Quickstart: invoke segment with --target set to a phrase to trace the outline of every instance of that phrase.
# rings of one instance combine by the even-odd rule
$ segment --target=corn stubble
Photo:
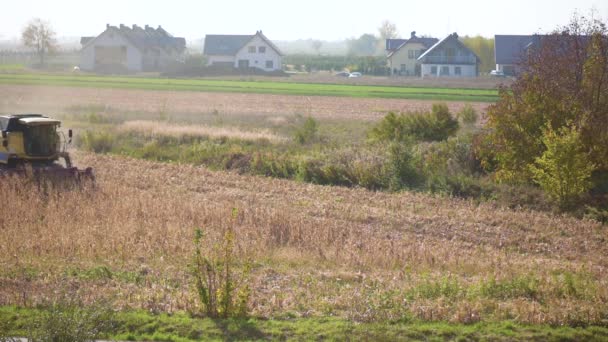
[[[99,184],[93,191],[64,191],[43,195],[31,186],[2,181],[0,191],[5,214],[0,216],[0,305],[32,306],[47,301],[68,286],[85,304],[110,299],[117,309],[141,308],[157,312],[202,312],[188,267],[194,253],[194,227],[202,227],[209,242],[220,244],[228,229],[234,232],[234,257],[238,260],[251,260],[249,314],[264,317],[300,317],[333,315],[361,321],[415,318],[432,321],[469,322],[510,319],[525,323],[580,324],[605,324],[608,313],[607,243],[608,229],[594,222],[530,211],[516,211],[485,204],[412,193],[387,194],[357,189],[318,186],[274,179],[213,172],[194,166],[162,164],[125,158],[78,153],[77,163],[95,167]]]

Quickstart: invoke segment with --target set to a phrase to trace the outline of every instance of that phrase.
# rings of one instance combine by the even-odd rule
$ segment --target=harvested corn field
[[[466,201],[413,193],[390,194],[209,171],[203,168],[80,153],[75,156],[77,164],[94,166],[98,173],[98,188],[90,192],[66,192],[43,196],[35,191],[26,194],[3,182],[0,192],[10,216],[1,216],[0,305],[33,306],[67,288],[88,302],[110,297],[118,308],[142,308],[156,312],[193,311],[199,305],[193,295],[188,264],[192,261],[194,229],[200,226],[210,241],[217,241],[229,226],[234,229],[238,260],[252,260],[250,314],[262,317],[314,317],[331,315],[359,321],[379,321],[409,317],[464,323],[508,320],[538,324],[605,324],[608,304],[607,248],[608,231],[598,223],[531,211],[517,211]]]

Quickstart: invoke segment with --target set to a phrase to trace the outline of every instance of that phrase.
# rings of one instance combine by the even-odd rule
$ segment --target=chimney
[[[135,24],[133,24],[132,27],[133,31],[134,30],[139,27]]]
[[[110,28],[110,24],[108,22],[106,25],[106,29],[109,29]]]
[[[416,31],[412,31],[411,34],[411,39],[416,38]]]
[[[126,28],[126,26],[125,25],[121,23],[119,26],[121,30]]]
[[[457,33],[455,32],[454,31],[453,36],[454,38],[458,38],[459,37]]]
[[[150,28],[149,25],[146,24],[145,27],[146,31],[147,30]]]

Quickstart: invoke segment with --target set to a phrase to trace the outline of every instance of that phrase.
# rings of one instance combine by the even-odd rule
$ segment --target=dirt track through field
[[[114,110],[131,111],[177,113],[210,113],[216,111],[220,114],[275,115],[289,115],[294,114],[309,115],[320,118],[374,120],[382,117],[389,111],[399,112],[428,109],[435,103],[440,101],[389,99],[367,99],[338,97],[226,93],[214,93],[179,91],[164,91],[65,87],[10,85],[0,85],[0,112],[26,112],[47,111],[60,112],[70,108],[87,106],[104,107]],[[466,102],[448,102],[451,112],[458,112]],[[471,103],[478,112],[485,112],[489,103]]]

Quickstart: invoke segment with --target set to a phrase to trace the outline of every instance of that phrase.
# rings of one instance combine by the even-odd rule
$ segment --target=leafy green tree
[[[588,153],[581,151],[580,134],[575,126],[569,127],[563,126],[557,132],[549,128],[544,128],[542,141],[546,148],[542,156],[536,158],[534,163],[530,167],[534,181],[551,197],[559,203],[560,207],[565,208],[572,206],[581,195],[588,191],[591,186],[590,178],[595,167],[588,158]]]
[[[585,109],[580,119],[579,123],[582,127],[581,142],[590,149],[592,158],[595,162],[600,163],[603,169],[608,169],[608,45],[605,27],[603,33],[597,32],[593,34],[590,45],[588,49],[588,56],[583,66],[583,73],[581,95],[581,101]]]
[[[364,34],[356,39],[351,39],[347,41],[348,49],[348,54],[358,56],[372,56],[376,53],[376,49],[378,38],[371,34]]]
[[[494,49],[495,43],[493,38],[486,38],[481,36],[477,36],[473,37],[466,36],[460,38],[463,44],[473,51],[481,60],[480,69],[481,72],[489,72],[495,68],[495,54]]]
[[[499,181],[520,182],[530,182],[532,178],[530,166],[546,151],[547,147],[543,142],[543,126],[558,132],[562,127],[572,124],[577,127],[580,133],[580,150],[586,152],[599,173],[608,173],[608,86],[608,38],[605,24],[596,20],[589,20],[583,17],[575,17],[569,25],[549,35],[539,36],[534,45],[529,48],[521,66],[522,72],[512,86],[500,89],[500,100],[488,108],[488,132],[478,154],[484,156],[483,165],[495,165],[496,177]]]

